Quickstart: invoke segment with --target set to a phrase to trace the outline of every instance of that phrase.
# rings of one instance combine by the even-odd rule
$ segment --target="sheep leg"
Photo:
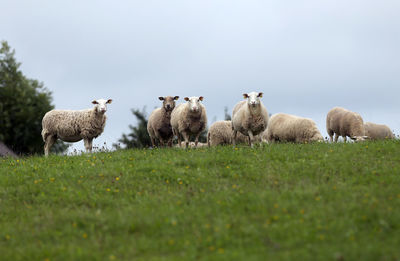
[[[168,147],[172,147],[172,139],[171,137],[168,141]]]
[[[92,150],[92,139],[85,138],[84,141],[84,147],[85,145],[86,152],[90,152],[91,154]]]
[[[46,141],[44,147],[44,152],[46,157],[48,156],[51,148],[57,139],[55,136],[51,135],[49,135],[48,137],[47,135]]]
[[[237,132],[235,129],[233,132],[233,145],[235,148],[236,144]]]
[[[335,137],[335,141],[333,142],[337,143],[338,141],[339,136],[336,132]]]
[[[345,144],[347,141],[347,137],[346,136],[342,136],[344,141]]]
[[[189,143],[189,135],[185,132],[183,132],[182,135],[185,141],[185,147],[187,150]]]
[[[181,145],[181,138],[180,133],[173,128],[172,127],[173,136],[177,136],[178,142],[179,147],[183,147]]]
[[[195,140],[195,146],[197,149],[198,141],[199,137],[201,133],[200,133],[196,135]]]
[[[159,139],[160,145],[160,147],[165,147],[165,144],[163,139]]]
[[[251,142],[255,139],[254,138],[253,134],[251,130],[248,131],[249,141],[249,147],[250,145],[253,149],[253,143]]]
[[[328,130],[328,134],[330,138],[330,142],[332,143],[333,142],[333,138],[334,132],[332,130]]]
[[[155,149],[155,142],[154,137],[150,136],[151,141],[153,149],[154,147]]]

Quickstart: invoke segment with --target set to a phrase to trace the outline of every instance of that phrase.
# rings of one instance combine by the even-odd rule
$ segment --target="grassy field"
[[[276,144],[255,149],[224,147],[183,151],[178,149],[132,150],[70,156],[31,157],[22,159],[0,159],[0,260],[271,260],[400,260],[400,141],[385,141],[355,144]]]

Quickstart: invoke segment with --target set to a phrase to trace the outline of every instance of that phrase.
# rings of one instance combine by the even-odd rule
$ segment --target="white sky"
[[[388,124],[398,135],[400,131],[400,110],[398,100],[400,92],[400,1],[340,0],[331,1],[265,0],[256,1],[214,0],[190,1],[184,0],[108,1],[0,0],[0,40],[5,40],[15,49],[18,61],[22,63],[22,71],[29,77],[42,81],[53,93],[55,107],[59,109],[82,109],[91,107],[91,100],[101,98],[111,98],[115,101],[109,107],[107,124],[104,133],[95,141],[95,145],[106,142],[109,147],[136,122],[129,109],[147,107],[147,113],[160,104],[157,96],[178,95],[182,98],[186,96],[203,96],[210,124],[213,119],[222,120],[225,105],[231,111],[234,105],[241,100],[243,92],[264,91],[263,103],[271,113],[284,112],[312,118],[316,121],[322,134],[326,137],[325,120],[326,114],[333,106],[340,106],[359,112],[366,121]],[[83,141],[73,147],[83,150]]]

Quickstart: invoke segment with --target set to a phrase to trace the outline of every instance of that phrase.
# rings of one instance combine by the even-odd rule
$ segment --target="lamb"
[[[232,115],[232,130],[234,131],[233,136],[233,145],[236,146],[237,137],[237,133],[239,132],[248,137],[249,145],[253,147],[252,141],[254,140],[254,136],[259,134],[263,132],[267,127],[269,118],[267,110],[263,104],[260,99],[262,97],[263,93],[252,92],[248,94],[243,94],[244,98],[248,101],[241,101],[234,107]]]
[[[172,112],[175,107],[175,100],[179,100],[179,96],[168,96],[166,97],[159,97],[159,100],[163,101],[163,106],[154,110],[151,114],[149,118],[147,126],[147,130],[151,140],[152,147],[155,147],[155,138],[157,138],[163,147],[167,143],[170,148],[172,146],[172,142],[173,136],[172,129],[170,121]]]
[[[266,133],[266,138],[267,142],[274,142],[278,141],[287,142],[304,143],[317,141],[322,142],[323,138],[317,127],[315,122],[309,118],[305,118],[287,114],[283,113],[273,114],[269,121]]]
[[[51,110],[44,115],[42,122],[42,130],[41,134],[44,142],[45,142],[44,149],[45,156],[48,156],[50,149],[57,139],[67,142],[76,142],[83,139],[84,141],[86,152],[92,152],[92,142],[93,138],[97,138],[104,130],[106,119],[107,104],[111,104],[112,100],[99,99],[91,102],[96,105],[93,108],[84,110]]]
[[[233,136],[232,123],[231,121],[217,121],[211,125],[208,131],[207,137],[207,141],[208,147],[212,146],[232,144],[233,140]],[[248,139],[249,138],[245,136],[238,132],[237,137],[237,141],[240,143],[245,143]]]
[[[365,134],[365,130],[363,120],[359,114],[340,107],[335,107],[328,112],[326,120],[326,126],[328,134],[330,137],[330,142],[333,142],[333,136],[335,133],[335,142],[339,141],[338,140],[339,136],[342,136],[345,143],[347,136],[356,141],[363,141],[368,138]]]
[[[199,97],[185,97],[184,100],[188,102],[180,104],[172,111],[171,118],[171,123],[173,135],[178,137],[178,144],[181,144],[181,134],[183,137],[185,142],[186,148],[188,148],[190,135],[195,136],[195,146],[197,147],[198,143],[198,139],[200,135],[206,127],[207,123],[206,108],[199,102],[204,100],[202,96]]]
[[[393,133],[390,128],[386,125],[377,124],[369,122],[366,122],[364,125],[365,131],[365,135],[369,137],[369,138],[373,140],[386,139],[394,139],[395,137]]]

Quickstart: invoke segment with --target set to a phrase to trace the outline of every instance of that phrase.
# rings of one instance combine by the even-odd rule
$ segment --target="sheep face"
[[[95,107],[96,112],[104,114],[107,110],[107,104],[111,104],[112,100],[112,99],[105,100],[103,99],[98,99],[100,100],[96,100],[92,101],[92,104],[95,104],[94,109]]]
[[[260,98],[262,97],[263,93],[261,92],[252,92],[247,94],[248,93],[243,94],[244,98],[247,99],[247,103],[249,107],[257,107],[260,103]]]
[[[196,113],[200,111],[201,110],[201,106],[200,101],[203,101],[203,97],[201,96],[199,97],[185,97],[184,100],[188,102],[189,106],[190,113],[191,112]]]
[[[367,140],[369,137],[367,136],[352,136],[354,137],[349,137],[356,142],[359,142]]]
[[[173,96],[175,97],[169,96],[165,96],[167,97],[158,97],[160,98],[158,99],[163,101],[163,108],[167,111],[172,111],[175,107],[175,100],[178,100],[179,98],[179,96]]]
[[[323,142],[324,140],[324,139],[320,133],[315,133],[314,136],[309,140],[312,142]]]

